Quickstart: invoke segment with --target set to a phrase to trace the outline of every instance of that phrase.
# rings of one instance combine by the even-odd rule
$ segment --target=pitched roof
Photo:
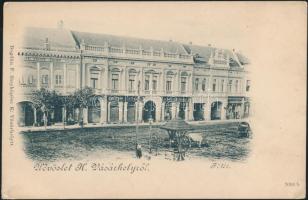
[[[207,46],[209,47],[204,46],[194,45],[189,45],[185,44],[183,45],[184,47],[188,52],[193,54],[197,56],[198,57],[202,58],[202,60],[206,61],[204,62],[208,62],[209,59],[211,55],[212,51],[213,51],[216,49],[212,47]]]
[[[194,55],[196,63],[197,62],[203,62],[208,63],[212,53],[214,53],[218,48],[207,46],[191,45],[183,44],[184,47],[188,53],[192,53]],[[226,59],[228,54],[230,60],[230,64],[233,66],[239,66],[239,63],[237,63],[237,59],[239,60],[240,64],[247,64],[249,63],[248,59],[241,54],[239,53],[233,53],[231,50],[227,49],[223,49],[224,55]],[[237,58],[234,57],[237,56]]]
[[[110,46],[122,48],[124,45],[126,48],[135,49],[139,49],[140,47],[145,50],[150,50],[152,47],[154,51],[159,51],[163,48],[164,51],[170,53],[174,53],[187,54],[186,50],[183,47],[180,43],[171,41],[163,41],[157,40],[143,39],[128,37],[117,36],[105,34],[90,33],[82,32],[72,31],[72,33],[77,43],[79,44],[83,41],[85,42],[84,43],[89,45],[104,46],[107,42]]]
[[[65,29],[55,28],[42,28],[32,27],[28,27],[25,29],[23,45],[24,47],[40,49],[44,49],[45,47],[46,38],[48,38],[48,42],[51,50],[54,49],[71,50],[75,50],[76,44],[69,30]]]
[[[132,37],[126,37],[104,34],[90,33],[74,31],[70,31],[66,29],[60,28],[47,28],[29,27],[25,29],[24,41],[23,46],[27,48],[44,49],[45,47],[46,38],[48,38],[48,42],[51,50],[62,50],[75,51],[77,45],[78,47],[83,40],[87,45],[104,46],[107,42],[110,46],[122,48],[124,46],[131,49],[137,49],[141,48],[145,50],[151,50],[151,48],[155,51],[160,51],[162,48],[165,52],[172,53],[177,53],[186,55],[192,53],[194,56],[196,62],[203,63],[207,63],[211,57],[211,53],[215,51],[218,48],[207,46],[191,45],[183,44],[176,42],[134,38]],[[224,49],[224,54],[225,56],[229,55],[230,61],[230,66],[239,66],[239,62],[243,65],[251,63],[245,56],[240,53],[235,53],[228,49]]]

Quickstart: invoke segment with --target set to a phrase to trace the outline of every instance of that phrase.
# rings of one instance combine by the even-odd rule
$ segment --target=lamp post
[[[152,113],[154,111],[153,107],[153,103],[151,103],[150,112],[150,116],[149,121],[150,125],[149,136],[149,152],[151,155],[152,151],[151,145],[152,135],[152,124],[153,120]],[[150,92],[150,96],[152,100],[152,95],[153,91],[151,87]]]
[[[138,141],[139,126],[139,106],[140,92],[140,79],[138,82],[138,88],[136,89],[138,89],[137,93],[138,91],[137,102],[137,114],[136,119],[137,117],[136,133],[136,147],[137,149]]]
[[[208,86],[207,91],[207,102],[208,108],[207,112],[210,113],[211,106],[210,103],[210,92],[211,90]],[[209,115],[209,117],[210,117],[210,116]],[[209,119],[210,121],[210,118]]]

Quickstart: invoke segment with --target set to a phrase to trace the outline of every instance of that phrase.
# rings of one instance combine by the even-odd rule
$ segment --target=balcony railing
[[[111,93],[115,94],[119,93],[119,90],[115,89],[111,89]]]
[[[131,94],[136,94],[136,91],[134,90],[128,90],[128,93]]]
[[[166,91],[166,94],[172,94],[172,91]]]
[[[193,56],[191,55],[184,55],[176,53],[173,53],[161,51],[152,51],[140,49],[134,49],[128,48],[122,47],[124,48],[118,47],[97,46],[91,45],[85,45],[84,47],[86,51],[90,53],[94,53],[99,52],[108,55],[109,53],[119,55],[119,56],[132,57],[130,56],[141,58],[147,58],[147,57],[151,58],[155,57],[159,57],[164,60],[167,59],[167,60],[182,61],[193,63]]]

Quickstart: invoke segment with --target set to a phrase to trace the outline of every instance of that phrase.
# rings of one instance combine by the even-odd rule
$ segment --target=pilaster
[[[54,82],[53,84],[54,80],[54,69],[53,62],[51,62],[50,65],[50,88],[53,89],[54,89]]]
[[[107,115],[107,105],[108,107],[106,99],[101,99],[100,104],[101,114],[100,118],[100,122],[103,124],[105,124],[107,121],[108,116]]]
[[[63,90],[64,94],[66,94],[67,82],[67,65],[65,62],[64,65],[63,69],[64,73],[62,74],[64,74],[63,79]]]
[[[40,77],[40,64],[41,63],[37,62],[37,88],[39,91],[40,87],[40,82],[41,84]]]
[[[127,121],[127,108],[128,102],[124,102],[123,115],[123,122],[126,123]]]
[[[123,123],[121,122],[123,122],[123,118],[124,110],[123,105],[124,105],[122,101],[120,101],[119,104],[119,122]]]
[[[86,124],[88,123],[88,108],[84,108],[83,111],[83,123]]]
[[[192,98],[189,102],[188,109],[188,119],[189,121],[193,121],[193,112],[194,110],[193,101]]]

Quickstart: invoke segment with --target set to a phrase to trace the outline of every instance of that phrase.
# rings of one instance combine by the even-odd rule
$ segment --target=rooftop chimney
[[[63,20],[59,20],[61,21],[58,21],[57,25],[59,29],[63,29],[64,28],[64,24]]]

